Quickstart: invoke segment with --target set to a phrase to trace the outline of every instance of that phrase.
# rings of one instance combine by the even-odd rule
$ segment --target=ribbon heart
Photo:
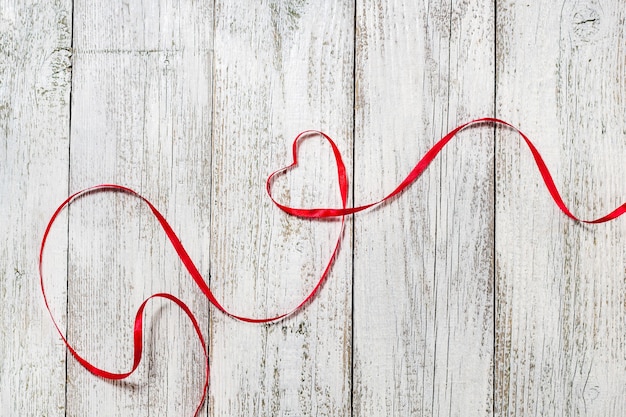
[[[327,135],[320,131],[312,130],[308,130],[299,134],[294,140],[292,146],[292,163],[285,167],[279,169],[270,174],[266,182],[266,190],[269,197],[276,206],[285,212],[291,215],[304,218],[315,219],[333,217],[344,217],[346,214],[340,214],[341,210],[346,210],[349,185],[346,168],[340,151],[335,142]],[[271,190],[274,181],[277,175],[292,170],[298,166],[298,153],[300,144],[305,138],[316,135],[320,135],[331,146],[337,170],[337,178],[342,204],[341,208],[335,209],[315,209],[295,208],[279,203],[274,197]]]

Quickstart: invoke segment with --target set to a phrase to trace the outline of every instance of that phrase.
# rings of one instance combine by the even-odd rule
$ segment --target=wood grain
[[[208,273],[209,259],[211,144],[211,87],[212,7],[173,1],[107,4],[95,1],[75,3],[74,62],[70,188],[74,190],[98,183],[112,182],[126,185],[145,195],[163,212],[180,236],[201,271]],[[184,270],[148,209],[137,200],[122,194],[103,193],[93,195],[78,202],[70,210],[69,304],[69,336],[82,353],[101,367],[118,372],[128,370],[132,359],[132,320],[141,301],[155,292],[172,292],[189,304],[204,329],[208,329],[208,303]],[[170,415],[190,415],[199,401],[204,371],[202,351],[185,316],[171,305],[156,300],[147,311],[146,359],[135,376],[122,383],[104,382],[88,374],[74,360],[68,364],[68,414],[73,416]]]
[[[303,129],[321,129],[337,140],[351,176],[350,200],[358,205],[378,199],[395,187],[434,142],[459,123],[494,114],[519,126],[537,145],[572,211],[584,218],[599,217],[625,201],[626,5],[589,0],[517,2],[427,1],[356,2],[292,0],[109,2],[60,0],[46,3],[0,0],[0,224],[6,243],[0,246],[0,415],[88,416],[191,415],[200,397],[204,365],[199,345],[185,316],[166,302],[153,302],[147,312],[144,363],[128,382],[110,383],[90,375],[68,356],[48,319],[39,293],[36,262],[39,241],[49,215],[69,192],[103,182],[121,183],[143,193],[165,214],[223,305],[234,313],[260,317],[286,312],[310,291],[328,259],[340,224],[336,221],[313,222],[284,216],[266,198],[263,181],[270,172],[291,162],[291,139]],[[213,309],[188,276],[147,209],[139,201],[121,193],[96,193],[77,201],[55,225],[44,262],[51,306],[78,352],[107,370],[124,371],[131,365],[131,321],[141,300],[158,291],[173,292],[190,305],[206,333],[212,369],[209,397],[202,416],[507,416],[546,415],[622,417],[626,408],[626,279],[625,219],[598,226],[583,226],[565,218],[550,200],[526,146],[509,129],[479,126],[461,132],[408,191],[381,207],[350,217],[333,270],[318,297],[299,314],[279,323],[261,326],[236,322]],[[278,178],[273,189],[279,201],[296,206],[338,206],[335,168],[329,147],[314,136],[302,141],[299,167]]]
[[[399,198],[355,220],[354,281],[354,416],[454,415],[486,416],[492,413],[493,298],[492,277],[494,203],[493,198],[493,130],[486,128],[465,132],[435,161],[418,181]],[[458,124],[493,112],[493,64],[494,11],[490,5],[480,6],[468,1],[454,2],[423,2],[396,1],[377,4],[360,1],[357,13],[355,180],[355,197],[357,204],[374,201],[393,189],[434,142]]]
[[[336,138],[341,149],[349,155],[352,145],[352,82],[353,8],[345,2],[329,1],[313,2],[301,1],[271,1],[217,2],[215,20],[215,107],[213,140],[211,286],[226,308],[239,314],[258,317],[273,316],[293,308],[313,287],[330,254],[340,226],[337,221],[313,222],[289,217],[277,210],[265,195],[264,180],[272,170],[290,164],[291,139],[303,129],[321,129]],[[344,416],[350,413],[351,243],[349,227],[342,245],[342,251],[324,288],[313,303],[300,313],[276,325],[262,326],[239,323],[220,314],[212,315],[211,342],[212,376],[210,414],[217,416]],[[340,205],[332,153],[318,140],[312,137],[303,143],[301,159],[304,165],[275,182],[276,195],[283,202],[295,205]]]
[[[0,227],[3,237],[0,247],[0,416],[33,415],[63,416],[65,407],[65,351],[44,310],[37,273],[37,249],[47,218],[67,193],[69,118],[69,98],[71,75],[71,4],[68,0],[44,4],[28,1],[2,0],[0,4]],[[45,272],[54,284],[49,287],[49,297],[62,318],[65,310],[65,289],[67,240],[64,228],[67,220],[59,219],[61,233],[51,236],[55,248],[45,259]]]
[[[625,248],[621,243],[626,227],[623,221],[595,227],[586,227],[572,222],[560,214],[545,191],[529,152],[510,131],[500,130],[498,136],[497,167],[496,275],[497,288],[496,415],[619,416],[626,408],[623,382],[626,376],[624,341]],[[527,4],[501,0],[498,4],[498,115],[516,124],[532,137],[553,173],[565,200],[576,214],[584,218],[600,217],[623,202],[626,151],[624,111],[625,78],[624,27],[626,8],[622,2],[575,1],[558,4],[545,0]]]

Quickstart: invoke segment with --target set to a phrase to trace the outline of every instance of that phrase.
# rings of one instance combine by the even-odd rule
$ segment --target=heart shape
[[[349,183],[344,162],[340,152],[335,142],[327,135],[321,131],[311,130],[307,130],[297,135],[292,144],[292,163],[271,173],[268,177],[266,183],[266,190],[269,197],[274,204],[283,211],[291,215],[298,217],[312,219],[317,219],[333,217],[342,217],[346,215],[347,200]],[[278,174],[282,174],[295,168],[298,166],[298,152],[301,141],[306,138],[314,135],[318,135],[325,139],[331,146],[337,170],[337,179],[341,197],[342,208],[296,208],[279,203],[272,194],[271,190],[274,180]]]

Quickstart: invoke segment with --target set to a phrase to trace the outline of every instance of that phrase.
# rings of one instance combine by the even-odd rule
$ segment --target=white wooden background
[[[0,319],[0,416],[191,416],[199,398],[203,379],[202,353],[184,314],[165,302],[152,302],[147,314],[146,355],[139,371],[126,382],[112,383],[92,376],[68,356],[44,309],[37,278],[37,250],[47,219],[68,193],[97,183],[116,182],[140,191],[165,213],[224,306],[238,313],[261,316],[288,310],[312,287],[330,253],[338,222],[309,222],[288,217],[271,205],[263,190],[266,174],[289,163],[291,139],[302,129],[322,129],[335,138],[345,155],[351,179],[351,203],[367,203],[390,191],[437,139],[458,124],[481,116],[497,116],[516,124],[535,141],[572,211],[585,218],[601,216],[626,200],[626,2],[610,0],[548,0],[240,1],[0,0]],[[299,314],[271,326],[235,322],[210,307],[183,268],[147,209],[136,199],[117,193],[94,194],[72,205],[54,229],[45,267],[52,307],[78,350],[97,365],[116,371],[128,370],[131,362],[131,328],[134,312],[143,298],[157,291],[173,292],[190,304],[202,324],[210,352],[211,386],[202,416],[626,416],[626,219],[588,228],[562,216],[545,190],[527,148],[512,131],[487,125],[464,130],[408,192],[382,207],[351,217],[330,278],[315,301]],[[294,205],[338,205],[331,151],[321,141],[307,140],[302,148],[303,167],[276,182],[278,199]]]

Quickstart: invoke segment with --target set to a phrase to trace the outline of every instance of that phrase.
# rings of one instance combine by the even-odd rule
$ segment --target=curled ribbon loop
[[[242,316],[229,312],[219,303],[174,231],[165,218],[149,200],[130,188],[114,184],[102,184],[79,191],[68,197],[56,210],[48,222],[41,242],[39,256],[39,270],[40,284],[45,304],[54,325],[70,353],[81,365],[94,374],[104,378],[118,380],[128,377],[137,369],[142,357],[143,315],[146,304],[153,298],[163,298],[174,302],[190,319],[202,347],[206,363],[205,378],[201,399],[194,413],[194,417],[198,415],[206,398],[209,381],[208,353],[202,332],[195,317],[187,305],[175,296],[165,293],[153,294],[142,303],[137,311],[133,330],[134,350],[133,364],[130,371],[123,373],[114,373],[98,368],[78,354],[62,332],[53,315],[45,291],[43,275],[43,254],[50,230],[60,213],[75,200],[89,193],[100,191],[119,191],[131,194],[147,204],[167,236],[183,264],[199,288],[213,306],[223,313],[237,320],[252,323],[267,323],[281,320],[299,311],[315,297],[329,273],[338,251],[345,223],[345,216],[360,212],[389,200],[406,190],[425,170],[451,139],[464,129],[471,126],[485,123],[506,126],[519,134],[530,150],[546,187],[555,203],[564,214],[575,221],[592,224],[606,222],[617,218],[626,212],[626,202],[606,215],[592,220],[582,220],[575,216],[565,204],[540,153],[526,135],[516,127],[501,119],[485,117],[460,125],[445,135],[421,158],[410,172],[393,191],[377,201],[354,207],[347,207],[347,200],[349,184],[346,169],[340,152],[334,141],[323,132],[311,130],[300,133],[295,139],[292,146],[293,163],[270,174],[266,182],[266,190],[270,199],[279,209],[293,216],[311,219],[337,217],[341,218],[341,229],[330,257],[318,280],[312,289],[296,307],[285,313],[270,317],[258,318]],[[273,196],[271,190],[273,181],[277,175],[297,166],[298,162],[298,146],[301,139],[311,135],[318,135],[325,139],[331,146],[335,160],[338,176],[337,180],[341,199],[341,208],[296,208],[279,203]]]

